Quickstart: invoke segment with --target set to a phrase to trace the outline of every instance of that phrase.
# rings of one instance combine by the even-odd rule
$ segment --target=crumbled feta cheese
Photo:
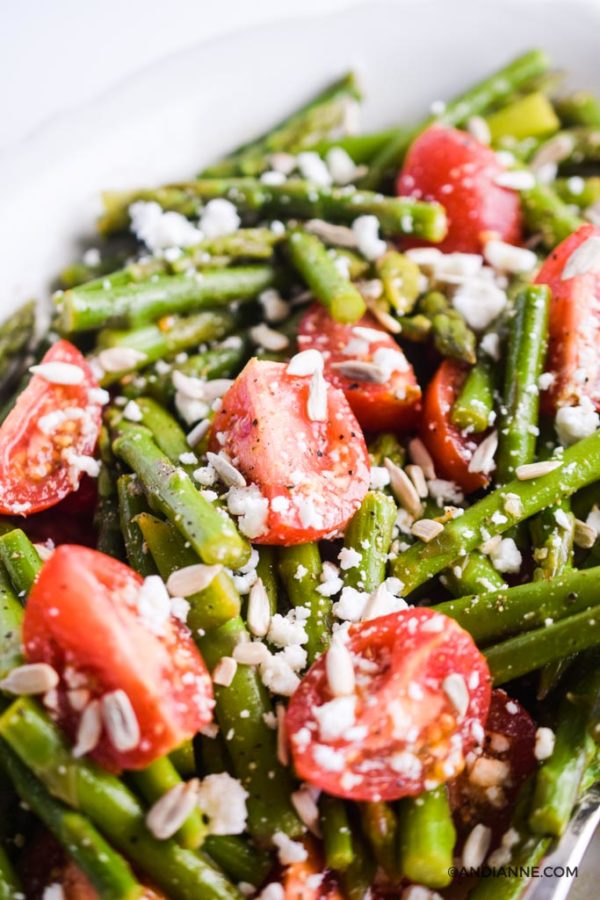
[[[256,484],[245,487],[231,487],[227,496],[227,504],[229,512],[233,515],[239,516],[238,526],[243,534],[252,539],[259,537],[266,530],[269,508],[269,500],[263,496]]]
[[[490,548],[489,555],[496,570],[505,573],[515,573],[519,572],[522,561],[522,556],[515,542],[512,538],[504,538]]]
[[[313,714],[319,726],[320,739],[326,743],[339,740],[355,723],[356,697],[355,695],[337,697],[319,706],[313,707]]]
[[[300,680],[284,657],[280,654],[275,654],[260,665],[260,671],[261,679],[266,688],[273,693],[283,696],[291,696],[299,685]]]
[[[555,740],[555,735],[552,729],[545,727],[540,727],[536,730],[535,739],[535,743],[534,754],[539,761],[545,760],[551,756],[554,748]]]
[[[241,220],[234,205],[228,200],[221,198],[216,198],[208,202],[202,211],[200,218],[200,229],[206,238],[214,238],[226,235],[235,232],[240,226]]]
[[[304,178],[316,185],[320,187],[326,187],[332,184],[332,177],[326,164],[316,152],[309,151],[298,154],[296,160],[298,169]]]
[[[493,322],[506,306],[507,298],[506,293],[492,283],[481,279],[472,279],[459,286],[453,297],[453,306],[464,318],[468,326],[476,331],[483,331]]]
[[[556,380],[555,374],[551,372],[544,372],[539,376],[538,381],[538,387],[540,391],[547,391],[553,385]]]
[[[303,623],[296,620],[296,611],[292,610],[285,616],[278,613],[272,616],[267,638],[269,642],[279,647],[287,647],[291,645],[307,643],[308,638]]]
[[[141,241],[153,252],[172,247],[185,247],[192,246],[200,242],[204,237],[203,233],[179,213],[172,211],[163,211],[159,204],[153,201],[137,201],[129,207],[131,230],[136,236]]]
[[[370,215],[364,215],[355,219],[352,225],[352,230],[356,238],[359,251],[367,260],[374,260],[385,253],[387,248],[386,242],[379,238],[379,223],[377,217]]]
[[[286,866],[305,861],[308,857],[308,852],[301,842],[292,840],[284,832],[275,832],[272,839],[275,846],[277,848],[279,861],[281,865]]]
[[[442,479],[435,478],[430,480],[428,484],[429,493],[441,507],[445,502],[455,504],[461,503],[464,499],[464,496],[458,485],[454,482]]]
[[[341,147],[333,147],[326,153],[326,161],[329,171],[334,182],[339,185],[345,185],[350,183],[356,178],[357,168],[354,162],[347,152]]]
[[[144,624],[149,630],[156,634],[162,634],[166,623],[171,615],[171,600],[165,584],[159,575],[150,575],[145,578],[135,598],[138,613]]]
[[[360,565],[362,558],[362,554],[352,548],[343,547],[340,551],[338,557],[340,564],[340,569],[345,570],[355,568]]]
[[[500,358],[500,340],[499,335],[495,332],[488,332],[483,337],[480,343],[481,350],[487,354],[492,359],[497,362]]]
[[[239,780],[234,778],[226,772],[207,775],[200,784],[198,794],[198,806],[208,819],[208,828],[210,833],[218,835],[240,834],[245,830],[247,815],[246,801],[248,794]]]
[[[374,490],[381,490],[390,484],[390,475],[387,469],[383,466],[372,466],[370,470],[370,488]]]
[[[555,419],[555,427],[559,440],[563,446],[569,446],[594,433],[600,425],[600,418],[587,397],[579,406],[563,406],[557,411]]]
[[[333,612],[340,619],[353,622],[361,621],[370,595],[366,592],[360,591],[352,587],[347,586],[343,588],[340,599],[333,606]]]
[[[135,422],[141,422],[143,419],[143,414],[141,409],[135,400],[129,400],[123,410],[123,415],[128,421]]]

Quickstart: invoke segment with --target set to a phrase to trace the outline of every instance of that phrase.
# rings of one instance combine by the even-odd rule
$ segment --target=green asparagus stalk
[[[470,552],[490,536],[502,533],[548,506],[559,502],[600,477],[600,434],[598,432],[565,450],[560,465],[546,474],[527,480],[515,480],[492,492],[465,511],[463,515],[448,522],[441,533],[428,543],[417,543],[402,553],[391,563],[392,573],[402,581],[407,594],[431,577],[449,566],[460,556]],[[507,501],[511,501],[508,512],[506,508]]]
[[[444,573],[445,585],[454,597],[461,598],[470,595],[501,591],[506,588],[506,583],[500,574],[494,567],[490,559],[476,551],[469,554],[464,563],[459,563],[448,570]]]
[[[94,523],[97,533],[96,544],[97,550],[120,560],[125,560],[125,550],[123,534],[121,528],[117,482],[115,471],[115,459],[112,451],[109,431],[103,423],[100,433],[98,444],[98,449],[101,462],[101,466],[97,482],[98,499],[94,515]]]
[[[315,141],[328,136],[332,130],[338,128],[344,124],[349,104],[361,98],[354,73],[348,73],[265,134],[242,146],[221,161],[206,168],[202,173],[202,177],[222,177],[240,174],[258,174],[268,167],[269,156],[277,152],[296,153],[305,148],[313,145]]]
[[[164,207],[192,216],[197,214],[201,204],[217,198],[229,199],[245,219],[278,217],[304,219],[320,218],[331,222],[344,224],[351,223],[360,215],[374,215],[379,221],[381,232],[390,237],[408,234],[436,242],[445,236],[447,224],[443,208],[437,204],[420,202],[404,197],[390,197],[368,191],[318,186],[311,182],[295,178],[289,179],[282,185],[269,185],[251,178],[225,178],[221,179],[205,179],[154,189],[104,195],[105,212],[98,225],[101,231],[107,233],[127,227],[129,205],[137,200],[154,200]]]
[[[600,567],[583,570],[567,569],[559,576],[547,581],[535,581],[509,588],[505,586],[492,591],[486,586],[478,593],[438,604],[433,608],[453,618],[472,635],[477,642],[484,645],[501,640],[507,636],[542,627],[548,621],[557,621],[595,608],[599,601]]]
[[[168,757],[162,757],[151,763],[146,769],[129,772],[129,779],[135,789],[150,807],[171,789],[182,783],[182,779],[173,764]],[[202,843],[207,832],[200,811],[196,808],[188,817],[173,837],[183,847],[190,849],[197,849]]]
[[[240,598],[229,575],[223,571],[215,575],[208,587],[197,593],[187,597],[190,607],[187,619],[187,623],[193,634],[203,633],[223,624],[240,613]],[[198,564],[200,560],[195,551],[189,547],[177,529],[170,523],[161,521],[148,513],[143,513],[137,517],[135,521],[140,530],[162,578],[166,581],[173,572],[185,567]]]
[[[460,126],[466,123],[471,117],[483,115],[494,106],[498,105],[517,90],[547,70],[548,60],[546,54],[539,50],[531,50],[446,104],[444,111],[439,117],[430,116],[407,133],[401,133],[391,139],[372,160],[367,175],[362,182],[363,188],[378,189],[388,178],[393,176],[400,166],[408,148],[416,136],[435,120],[451,126]]]
[[[411,313],[413,309],[420,292],[421,274],[418,266],[409,257],[394,250],[388,250],[385,254],[376,260],[375,265],[377,274],[382,283],[384,297],[396,313],[403,316]]]
[[[457,310],[451,308],[447,299],[440,291],[431,291],[419,301],[419,312],[425,316],[431,323],[431,329],[434,345],[441,355],[462,361],[472,365],[476,362],[476,340],[475,335],[468,327],[464,319]]]
[[[398,137],[401,132],[405,132],[409,130],[396,127],[382,131],[371,133],[354,135],[350,134],[337,138],[332,138],[319,141],[311,146],[310,149],[325,158],[330,150],[334,148],[342,148],[357,165],[368,164],[379,151],[393,138]]]
[[[378,864],[392,881],[398,880],[399,874],[398,833],[399,827],[398,818],[390,804],[381,801],[361,804],[360,809],[362,827],[375,859]]]
[[[523,289],[517,297],[515,314],[511,322],[505,371],[504,396],[500,411],[496,465],[496,480],[501,483],[514,477],[515,471],[519,466],[533,462],[535,458],[536,439],[538,432],[539,391],[537,381],[544,367],[547,340],[550,293],[546,285],[532,285]]]
[[[216,717],[225,739],[235,774],[248,792],[248,831],[260,844],[269,842],[275,832],[281,831],[292,836],[300,835],[302,827],[291,804],[292,781],[290,772],[277,760],[275,731],[268,727],[264,717],[272,711],[267,692],[254,668],[239,664],[230,686],[215,685]],[[238,643],[249,636],[241,619],[235,618],[199,639],[198,644],[208,667],[211,671],[223,656],[230,656]],[[245,718],[240,716],[241,710],[246,712]]]
[[[109,837],[113,845],[124,853],[174,900],[193,900],[200,896],[209,900],[241,900],[241,895],[219,870],[210,865],[199,854],[181,847],[172,839],[160,841],[151,836],[144,823],[144,809],[132,793],[117,778],[90,762],[74,759],[59,730],[35,702],[23,697],[11,705],[0,718],[0,735],[53,796],[77,810]]]
[[[344,539],[344,546],[359,553],[361,557],[359,564],[344,571],[344,584],[368,592],[375,590],[385,578],[387,560],[397,513],[396,506],[392,498],[380,491],[370,491],[365,496],[360,507],[354,515],[347,527]]]
[[[189,274],[166,275],[143,281],[94,290],[76,288],[66,292],[58,298],[61,332],[71,334],[100,328],[107,324],[130,327],[146,324],[162,317],[195,312],[211,307],[227,305],[234,301],[249,300],[273,284],[275,272],[271,266],[240,267]]]
[[[311,613],[305,623],[305,629],[308,636],[306,647],[309,663],[311,663],[326,650],[330,642],[332,622],[332,601],[317,590],[321,583],[322,563],[317,543],[309,543],[279,548],[279,574],[291,604],[296,607],[307,607]]]
[[[600,690],[600,669],[597,665],[591,670],[583,663],[572,681],[571,688],[565,695],[559,709],[555,743],[552,755],[544,761],[537,774],[529,822],[531,829],[536,833],[559,837],[567,826],[577,797],[584,772],[596,751],[596,745],[588,730],[588,722],[591,708],[597,700]]]
[[[157,573],[156,567],[146,547],[144,537],[135,518],[148,511],[148,507],[144,492],[138,480],[135,475],[126,474],[119,477],[117,481],[117,487],[119,514],[119,519],[124,541],[127,560],[130,566],[143,577]]]
[[[344,896],[351,900],[363,900],[372,887],[376,869],[375,862],[364,839],[356,826],[352,826],[351,838],[353,851],[353,856],[349,865],[340,872],[340,879],[344,892]]]
[[[85,815],[71,809],[54,799],[4,740],[0,740],[0,764],[9,775],[22,801],[40,819],[78,865],[101,896],[111,897],[115,900],[131,900],[142,896],[143,889],[134,876],[129,865],[122,856],[111,847]]]
[[[255,846],[242,837],[234,835],[207,835],[203,845],[203,850],[226,874],[235,883],[244,882],[258,887],[263,883],[273,866],[272,858],[268,852]]]
[[[23,615],[23,609],[6,573],[3,564],[0,568],[0,680],[4,678],[9,672],[21,662],[21,626]]]
[[[174,417],[162,406],[152,398],[146,397],[139,397],[136,402],[142,416],[140,421],[151,433],[158,447],[174,464],[179,466],[190,475],[198,466],[199,462],[190,447],[185,433]],[[191,463],[183,461],[191,454],[195,461]]]
[[[0,560],[4,566],[15,590],[21,597],[25,597],[30,591],[42,565],[38,552],[21,529],[14,529],[0,536]]]
[[[416,797],[406,798],[399,803],[399,861],[402,874],[411,881],[432,888],[442,888],[448,885],[452,879],[453,852],[456,840],[456,832],[453,824],[446,787],[442,786]]]
[[[539,233],[545,246],[549,249],[554,248],[582,225],[583,221],[569,206],[562,201],[550,185],[543,184],[538,182],[531,188],[521,192],[525,224],[528,231],[535,234]]]
[[[356,322],[366,312],[366,304],[356,287],[341,273],[322,242],[315,236],[297,229],[291,233],[287,246],[292,263],[301,275],[315,296],[335,319],[342,322]]]
[[[475,433],[481,433],[489,428],[494,406],[494,376],[492,364],[486,359],[479,359],[468,373],[458,396],[452,407],[451,417],[453,424],[461,430],[468,429]]]
[[[589,207],[600,201],[600,176],[591,176],[584,178],[576,176],[574,177],[562,177],[555,180],[553,187],[560,198],[564,203],[572,205],[584,210]]]
[[[279,592],[278,558],[276,548],[265,545],[258,548],[259,556],[259,560],[256,569],[257,576],[260,578],[267,594],[271,615],[275,614],[278,610]]]
[[[325,860],[327,867],[338,872],[343,871],[350,866],[354,858],[354,851],[351,828],[345,803],[341,799],[322,793],[319,803],[320,807],[320,822],[323,839]]]
[[[159,449],[148,430],[142,426],[121,422],[119,428],[120,432],[113,440],[113,450],[137,475],[148,497],[152,497],[152,502],[172,523],[188,541],[204,562],[208,564],[222,564],[236,569],[247,563],[250,553],[249,545],[239,534],[233,522],[225,513],[214,506],[198,492],[185,472],[171,463],[167,456]]]
[[[203,342],[222,338],[237,326],[236,318],[227,310],[213,310],[186,317],[172,317],[161,323],[142,326],[132,329],[118,329],[106,328],[99,332],[97,346],[100,363],[103,358],[101,354],[103,350],[122,347],[137,352],[137,358],[123,363],[123,368],[116,371],[112,368],[103,375],[100,382],[106,386],[158,360],[169,358],[182,351],[197,347]]]
[[[533,576],[534,580],[547,580],[555,578],[571,565],[573,552],[574,522],[574,517],[570,510],[570,504],[568,500],[564,500],[560,505],[550,507],[542,512],[531,521],[530,529],[536,550],[534,556],[537,563]]]
[[[570,95],[555,100],[555,108],[564,125],[571,126],[600,126],[600,102],[596,96],[586,91],[578,91]]]
[[[35,323],[35,302],[29,302],[22,306],[0,325],[0,381],[8,375],[17,361],[21,360],[25,349],[32,339]]]

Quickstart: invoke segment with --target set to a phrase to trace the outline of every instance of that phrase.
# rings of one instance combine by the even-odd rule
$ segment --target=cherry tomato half
[[[600,355],[597,350],[600,339],[600,267],[591,265],[586,268],[585,261],[579,266],[572,260],[575,253],[585,253],[582,245],[600,247],[600,228],[590,224],[582,226],[554,249],[539,271],[536,282],[550,286],[551,298],[549,321],[548,370],[554,374],[555,379],[549,390],[541,395],[546,413],[555,412],[559,406],[579,404],[582,398],[588,398],[600,411]]]
[[[481,473],[473,473],[468,470],[469,463],[477,444],[473,436],[466,437],[451,421],[451,409],[458,396],[468,370],[466,366],[454,360],[444,359],[425,391],[421,431],[421,436],[434,461],[436,473],[444,478],[456,482],[467,494],[489,484],[489,477]]]
[[[371,315],[367,315],[354,325],[340,323],[334,320],[323,307],[317,304],[309,309],[300,322],[298,337],[299,350],[314,348],[322,352],[325,360],[325,373],[329,382],[342,390],[362,428],[369,431],[407,431],[414,427],[419,417],[421,392],[412,367],[391,335],[384,330]],[[343,375],[338,366],[355,360],[370,363],[381,361],[382,378],[387,372],[387,377],[381,384]]]
[[[47,662],[59,673],[58,702],[58,720],[74,741],[84,711],[89,702],[120,690],[127,696],[139,729],[139,740],[130,749],[119,749],[110,738],[105,724],[98,744],[90,753],[91,757],[109,770],[142,768],[191,737],[211,720],[213,702],[211,680],[188,630],[150,597],[139,602],[142,579],[131,569],[117,560],[91,549],[73,545],[61,545],[44,565],[28,598],[23,625],[23,644],[28,662]]]
[[[428,608],[412,608],[350,627],[346,646],[351,655],[355,674],[355,690],[347,696],[333,698],[326,671],[327,653],[313,664],[289,702],[286,722],[295,768],[300,777],[331,794],[356,800],[391,800],[419,793],[451,779],[463,769],[466,754],[482,739],[490,701],[490,678],[487,663],[470,636],[452,620]]]
[[[324,421],[309,419],[308,406],[311,376],[289,376],[285,364],[251,359],[224,397],[221,410],[216,414],[211,431],[210,450],[225,451],[250,483],[258,488],[262,497],[268,500],[264,523],[258,533],[249,534],[257,543],[290,545],[318,539],[343,527],[357,509],[368,488],[370,475],[367,448],[360,428],[342,392],[331,385],[326,386],[326,407]]]
[[[68,364],[79,381],[75,384],[57,384],[35,373],[0,428],[0,513],[26,516],[53,506],[78,488],[83,472],[78,460],[92,455],[97,441],[100,428],[102,407],[97,384],[87,363],[77,348],[62,339],[52,346],[44,356],[42,364]]]
[[[439,125],[433,125],[416,138],[409,150],[396,183],[396,194],[431,201],[436,201],[444,206],[448,219],[448,231],[444,240],[436,246],[444,252],[480,253],[485,242],[493,234],[498,238],[509,243],[518,244],[522,241],[521,209],[520,198],[516,192],[498,184],[496,179],[506,170],[494,152],[463,131]]]

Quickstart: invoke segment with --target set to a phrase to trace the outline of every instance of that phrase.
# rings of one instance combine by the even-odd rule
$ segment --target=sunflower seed
[[[287,736],[287,732],[285,724],[285,715],[286,711],[284,705],[280,703],[276,705],[277,725],[277,757],[279,762],[284,766],[289,765],[289,752]]]
[[[135,368],[137,364],[147,359],[146,354],[132,348],[124,347],[113,347],[100,351],[97,357],[97,361],[104,372],[109,373],[115,373]]]
[[[439,522],[432,519],[422,519],[413,523],[411,527],[411,533],[422,541],[428,543],[440,534],[444,530],[444,526]]]
[[[263,322],[249,329],[250,335],[253,341],[264,349],[275,352],[283,350],[289,346],[289,339],[286,335],[271,328]]]
[[[388,374],[382,367],[372,363],[360,360],[349,360],[331,364],[333,368],[337,370],[344,376],[357,381],[382,384],[388,380]]]
[[[166,583],[167,589],[172,596],[187,597],[205,589],[209,586],[217,575],[221,572],[223,567],[219,564],[215,565],[194,564],[172,572]]]
[[[468,709],[470,699],[468,689],[464,677],[458,673],[452,673],[444,679],[442,686],[444,691],[453,705],[459,717],[464,717]]]
[[[294,807],[304,825],[315,834],[319,836],[319,809],[309,787],[305,786],[296,791],[291,794],[291,800]]]
[[[472,456],[468,466],[468,472],[477,473],[490,474],[495,468],[495,463],[494,459],[498,445],[498,433],[495,431],[489,434],[477,447]]]
[[[84,709],[80,718],[76,738],[76,742],[73,748],[72,753],[75,758],[81,757],[89,753],[95,749],[99,741],[102,730],[102,717],[100,704],[98,700],[92,700]]]
[[[234,487],[246,487],[246,481],[244,477],[222,453],[216,454],[210,451],[206,453],[208,461],[213,467],[221,479],[227,486]]]
[[[250,591],[248,604],[247,619],[247,624],[250,631],[255,637],[264,637],[267,633],[269,628],[271,617],[269,598],[263,582],[261,578],[257,578]]]
[[[305,222],[305,229],[315,235],[328,244],[349,249],[356,249],[358,245],[355,235],[351,228],[340,225],[335,225],[320,219],[312,219]]]
[[[105,694],[101,699],[102,717],[109,739],[114,748],[121,752],[126,752],[138,746],[141,736],[138,720],[130,700],[126,693],[122,689]]]
[[[199,787],[199,780],[194,778],[189,781],[177,784],[164,794],[153,805],[148,812],[145,819],[146,826],[153,836],[159,840],[167,840],[175,834],[194,810],[197,802]]]
[[[577,248],[570,256],[564,268],[561,276],[561,280],[567,280],[579,276],[594,272],[600,271],[600,236],[592,235]]]
[[[43,694],[55,688],[59,682],[59,675],[51,666],[45,663],[33,663],[22,665],[13,669],[9,673],[0,683],[0,689],[16,695],[28,695]]]
[[[32,374],[40,376],[49,383],[61,385],[78,385],[83,381],[85,374],[81,367],[70,363],[56,361],[31,366],[29,370]]]
[[[582,520],[576,519],[575,521],[574,534],[574,541],[577,546],[584,549],[589,549],[593,547],[598,535],[597,530]]]
[[[237,671],[237,662],[233,657],[225,656],[219,660],[212,673],[212,679],[214,683],[226,687],[230,686]]]
[[[421,514],[422,510],[422,505],[418,494],[413,483],[403,470],[387,457],[384,460],[384,465],[390,476],[390,481],[393,494],[401,505],[405,509],[413,516],[417,516]]]
[[[548,474],[561,466],[563,462],[556,460],[548,460],[529,464],[525,464],[517,467],[515,471],[517,479],[522,481],[529,480]]]
[[[436,476],[433,460],[429,452],[420,438],[413,438],[408,445],[409,454],[414,463],[420,466],[427,480],[433,480]]]
[[[327,421],[328,413],[327,383],[324,378],[322,371],[317,369],[311,377],[307,405],[307,413],[308,417],[311,421],[320,422]]]
[[[419,497],[423,499],[428,496],[428,486],[422,469],[418,464],[406,465],[405,470],[412,482]]]
[[[258,665],[268,661],[271,655],[267,647],[264,643],[257,641],[245,641],[236,645],[233,651],[233,657],[237,663],[251,666]]]
[[[347,647],[340,640],[333,640],[328,650],[325,658],[327,681],[332,694],[336,697],[353,695],[355,687],[355,675],[352,657]]]
[[[300,352],[291,357],[286,370],[287,374],[298,376],[311,376],[317,371],[323,371],[324,362],[322,354],[317,350],[312,348]]]

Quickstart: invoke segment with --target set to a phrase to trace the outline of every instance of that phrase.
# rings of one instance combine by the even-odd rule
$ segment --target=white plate
[[[75,254],[79,237],[91,233],[101,188],[133,187],[192,175],[199,167],[265,128],[326,83],[353,66],[361,71],[366,97],[363,126],[368,129],[420,119],[434,99],[448,98],[526,49],[536,46],[547,48],[558,66],[569,71],[570,84],[600,90],[600,3],[575,0],[529,3],[518,0],[497,0],[491,6],[484,0],[402,0],[393,3],[373,2],[345,12],[261,26],[196,47],[143,70],[91,104],[59,117],[28,140],[5,151],[0,157],[0,320],[27,296],[45,296],[50,279]],[[592,898],[600,872],[595,873],[589,870],[572,894]]]

